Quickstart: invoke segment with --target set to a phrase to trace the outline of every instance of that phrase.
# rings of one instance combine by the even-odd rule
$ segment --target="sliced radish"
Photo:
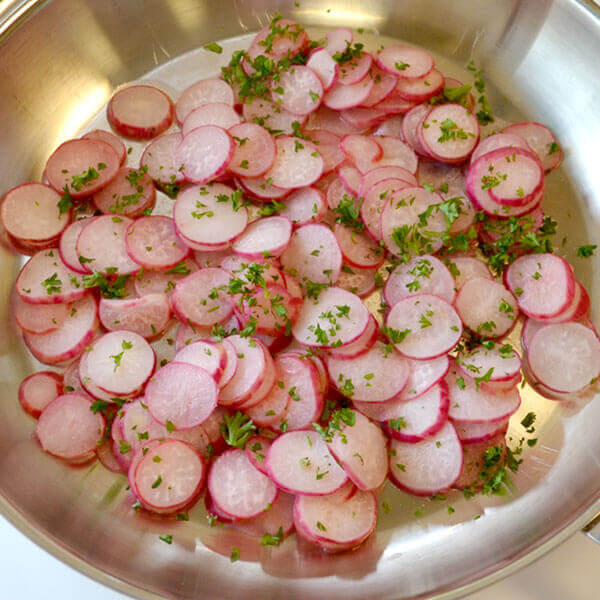
[[[458,315],[452,306],[440,298],[429,294],[418,294],[397,302],[387,315],[386,322],[387,327],[395,332],[399,336],[400,341],[395,342],[396,349],[406,357],[416,359],[431,359],[446,353],[456,345],[462,333],[462,325]]]
[[[324,194],[315,187],[304,187],[296,190],[289,195],[285,201],[285,208],[277,213],[282,217],[288,218],[294,226],[300,226],[314,222],[318,222],[322,220],[326,212],[326,202]]]
[[[351,199],[348,190],[340,177],[335,177],[327,187],[326,196],[329,209],[334,210],[343,202]]]
[[[431,108],[428,104],[419,104],[407,112],[402,121],[402,133],[405,140],[413,150],[422,156],[427,156],[426,152],[418,138],[417,132]]]
[[[240,123],[241,119],[232,106],[224,103],[209,103],[200,106],[192,111],[186,118],[182,126],[182,132],[185,137],[190,132],[196,128],[205,125],[215,125],[224,129],[228,129]]]
[[[25,378],[20,385],[18,395],[19,401],[24,410],[32,416],[38,418],[43,410],[62,393],[63,387],[62,378],[57,373],[50,371],[40,371]]]
[[[472,163],[485,154],[501,148],[520,148],[526,150],[531,151],[531,147],[527,143],[521,136],[515,134],[500,132],[481,139],[474,151],[471,153],[470,162]]]
[[[397,45],[393,46],[389,46],[378,52],[377,58],[377,62],[380,67],[386,71],[393,74],[402,79],[416,79],[424,77],[431,72],[434,67],[434,60],[432,56],[424,50],[415,47],[403,45]]]
[[[329,90],[338,78],[339,67],[336,61],[332,58],[330,53],[324,48],[317,48],[310,56],[306,64],[318,77],[320,79],[323,90]]]
[[[337,110],[333,110],[322,104],[318,110],[310,114],[303,129],[307,131],[314,130],[326,130],[340,136],[353,133],[359,133],[364,132],[344,121]]]
[[[93,195],[93,201],[96,207],[104,214],[121,214],[132,218],[139,217],[145,211],[154,207],[156,200],[155,188],[151,178],[143,167],[137,171],[128,167],[121,167],[111,182]]]
[[[202,368],[212,376],[217,384],[219,385],[223,377],[228,360],[228,356],[224,346],[216,342],[206,341],[196,341],[179,350],[175,356],[174,361],[188,363]]]
[[[292,223],[288,218],[281,216],[273,216],[259,219],[250,224],[246,229],[236,240],[233,245],[233,249],[235,253],[243,257],[251,259],[263,256],[279,256],[285,249],[290,240],[292,228]]]
[[[88,274],[89,272],[85,266],[79,260],[79,256],[77,252],[76,245],[77,239],[81,231],[94,217],[89,218],[85,218],[72,222],[63,232],[60,238],[58,250],[61,258],[65,265],[74,271],[81,274]]]
[[[323,101],[326,107],[336,111],[352,108],[361,105],[369,96],[373,88],[374,83],[372,78],[368,76],[355,83],[350,85],[345,85],[338,81],[325,93]]]
[[[347,28],[337,28],[327,33],[325,37],[326,41],[325,49],[331,56],[343,53],[347,46],[351,46],[353,39],[353,32]]]
[[[233,106],[234,102],[234,96],[233,91],[229,85],[221,79],[213,78],[209,78],[197,82],[186,89],[181,95],[177,101],[176,106],[176,116],[180,124],[183,124],[187,116],[195,109],[205,104],[218,102],[227,104]]]
[[[462,468],[463,460],[463,451],[455,429],[452,424],[446,423],[439,432],[431,437],[416,443],[401,442],[397,440],[391,440],[390,459],[390,474],[392,482],[402,489],[414,495],[425,496],[446,490],[458,479]]]
[[[345,85],[353,85],[363,80],[368,75],[373,63],[373,59],[372,55],[361,50],[348,61],[340,65],[338,76],[338,81]]]
[[[377,241],[382,239],[382,214],[386,206],[391,199],[398,197],[403,189],[411,187],[412,186],[401,179],[393,178],[388,178],[380,181],[371,186],[364,197],[360,210],[360,214],[368,232]]]
[[[336,283],[337,286],[353,293],[362,298],[369,296],[376,287],[375,276],[377,269],[365,269],[344,264],[339,277]]]
[[[279,135],[284,134],[290,135],[294,133],[294,122],[302,126],[306,120],[306,116],[297,115],[266,99],[256,97],[249,101],[246,101],[243,105],[243,115],[246,121],[250,123],[254,123],[264,127],[268,132]]]
[[[15,319],[19,327],[25,331],[31,333],[42,334],[57,330],[62,325],[68,314],[68,305],[64,304],[31,304],[24,301],[17,293],[14,297],[14,305]]]
[[[113,451],[113,443],[111,440],[107,440],[96,448],[95,453],[100,463],[108,470],[112,472],[124,474],[126,471],[121,465],[121,464],[117,459]]]
[[[245,191],[251,194],[259,201],[265,201],[282,198],[289,194],[291,190],[278,187],[273,185],[270,179],[260,178],[239,178],[239,183]]]
[[[572,301],[569,307],[554,317],[544,318],[537,318],[544,323],[558,323],[568,321],[573,321],[580,320],[586,317],[590,311],[591,303],[590,296],[580,282],[576,281],[576,286]]]
[[[248,439],[244,449],[248,458],[254,467],[264,474],[266,475],[266,469],[264,465],[266,454],[272,442],[272,439],[260,435],[256,435]]]
[[[371,69],[371,74],[373,78],[374,84],[370,94],[362,104],[363,106],[372,108],[390,96],[397,84],[398,78],[397,74],[391,74],[373,65]]]
[[[489,374],[485,383],[492,382],[496,382],[509,381],[519,374],[521,367],[521,361],[520,357],[509,344],[501,346],[492,342],[485,345],[478,345],[466,351],[460,352],[457,357],[457,363],[462,371],[466,374],[472,377],[477,377]]]
[[[384,99],[375,105],[376,108],[385,112],[389,115],[403,115],[415,107],[415,102],[408,101],[400,97],[400,96],[396,91],[396,87],[385,99]]]
[[[165,294],[169,297],[175,288],[175,284],[189,274],[198,270],[198,265],[191,258],[187,258],[171,268],[165,271],[149,271],[140,272],[134,279],[134,283],[135,291],[138,296],[142,296],[154,294]]]
[[[546,172],[552,171],[558,167],[562,161],[563,155],[562,150],[556,138],[549,128],[541,124],[533,122],[525,122],[523,123],[517,123],[504,128],[503,133],[509,133],[522,137],[539,158]]]
[[[182,172],[181,165],[177,158],[176,153],[183,139],[182,133],[177,132],[175,133],[162,135],[151,142],[145,149],[140,160],[140,165],[147,168],[147,173],[151,178],[164,184],[178,183],[184,180],[184,176]]]
[[[377,142],[382,149],[383,155],[378,161],[374,162],[371,168],[376,168],[388,166],[399,167],[404,168],[414,175],[418,167],[418,159],[411,147],[406,144],[403,140],[397,137],[390,136],[376,135]]]
[[[394,91],[402,100],[409,102],[425,102],[442,91],[444,84],[444,77],[435,67],[431,72],[422,78],[408,79],[399,79]]]
[[[323,172],[327,173],[333,170],[341,164],[345,160],[345,156],[340,147],[340,136],[332,132],[325,130],[315,130],[310,132],[309,138],[316,146],[323,160]]]
[[[453,486],[458,489],[463,489],[472,493],[481,489],[490,478],[501,473],[500,466],[504,463],[506,452],[505,431],[500,431],[488,440],[464,445],[463,448],[463,467],[460,476]],[[500,453],[496,464],[489,465],[488,450],[493,448]],[[494,477],[491,481],[495,481]]]
[[[472,279],[479,278],[494,279],[487,265],[481,260],[477,258],[468,256],[453,256],[447,260],[447,265],[455,279],[454,287],[457,291],[461,289],[464,284]]]
[[[262,127],[254,123],[240,123],[229,128],[229,132],[234,141],[234,153],[228,167],[229,171],[238,176],[250,178],[263,176],[270,168],[275,158],[276,148],[272,136]]]
[[[387,114],[383,111],[373,108],[358,106],[341,111],[341,118],[348,123],[360,129],[367,129],[375,127],[381,123],[386,118]]]
[[[275,501],[268,509],[256,517],[249,520],[238,520],[233,523],[234,527],[249,536],[262,539],[266,533],[274,536],[287,536],[294,530],[293,513],[293,507],[295,496],[280,491]]]
[[[362,268],[373,268],[377,267],[382,263],[384,258],[381,247],[372,240],[366,233],[355,230],[342,224],[336,224],[334,228],[334,233],[343,256],[344,260],[350,265]]]
[[[101,298],[99,305],[99,317],[102,324],[108,331],[123,330],[132,331],[145,338],[150,339],[164,332],[168,325],[171,311],[168,299],[163,293],[151,293],[140,298],[130,299],[113,299]]]
[[[36,434],[41,445],[45,451],[58,457],[69,460],[84,458],[94,451],[97,445],[103,436],[105,428],[104,419],[100,413],[94,413],[90,410],[91,402],[87,396],[75,393],[60,395],[44,408],[39,418],[36,430]]]
[[[504,421],[483,423],[472,423],[460,421],[452,421],[455,427],[460,440],[463,445],[468,444],[473,444],[489,440],[507,429],[508,425],[508,420]]]
[[[306,115],[317,109],[321,103],[324,91],[323,85],[320,78],[312,69],[307,66],[295,65],[289,70],[282,73],[278,79],[272,86],[271,92],[276,103],[280,103],[283,108],[292,113],[298,115]]]
[[[338,173],[340,180],[347,191],[355,196],[357,194],[360,183],[361,178],[361,174],[359,170],[349,165],[343,165],[338,168]]]
[[[264,177],[271,178],[273,185],[286,189],[304,187],[312,184],[319,179],[323,171],[323,161],[315,145],[308,141],[286,136],[276,138],[276,154],[274,163]]]
[[[445,377],[449,369],[450,363],[447,355],[443,355],[436,358],[427,360],[408,360],[409,364],[409,376],[408,381],[403,391],[397,398],[404,401],[413,399],[423,394]]]
[[[287,57],[292,57],[306,48],[310,41],[307,33],[301,25],[289,19],[275,19],[276,27],[281,29],[274,32],[272,24],[265,25],[256,35],[249,51],[253,55],[252,46],[259,51],[255,54],[265,54],[277,60]]]
[[[405,181],[409,185],[415,186],[419,184],[415,176],[409,171],[401,167],[393,166],[386,166],[372,169],[362,176],[358,192],[359,196],[363,197],[379,182],[389,179],[399,179]]]
[[[501,336],[510,330],[514,325],[518,316],[519,310],[516,299],[501,283],[485,278],[474,278],[465,283],[460,289],[455,302],[456,309],[465,326],[482,337],[493,338]]]
[[[256,405],[245,410],[245,412],[253,421],[257,425],[263,427],[273,426],[278,423],[280,424],[284,421],[288,406],[291,402],[291,397],[287,392],[283,392],[278,382],[282,380],[279,374],[278,356],[275,360],[275,383],[264,399]]]
[[[122,141],[115,135],[109,131],[97,129],[86,133],[81,137],[84,139],[88,139],[104,141],[112,146],[119,158],[119,163],[122,164],[125,162],[126,154],[126,148]]]
[[[400,138],[404,141],[404,136],[402,132],[403,115],[398,115],[390,116],[386,112],[386,118],[377,128],[373,133],[373,135],[386,135]],[[388,74],[388,78],[392,76]]]
[[[521,149],[505,149],[503,158],[500,153],[491,165],[499,178],[499,183],[490,188],[489,193],[491,198],[498,204],[510,206],[522,206],[530,202],[538,195],[544,184],[544,171],[536,155],[529,151]]]
[[[340,143],[340,147],[346,155],[357,167],[361,173],[364,173],[372,168],[372,164],[382,156],[382,149],[375,139],[356,134],[351,134],[343,137]]]
[[[329,355],[332,359],[339,360],[348,360],[359,357],[369,351],[375,343],[379,333],[377,321],[371,315],[369,322],[362,335],[352,343],[347,344],[329,349]]]
[[[286,433],[275,439],[268,451],[265,464],[270,478],[283,490],[292,493],[311,495],[322,495],[332,493],[341,487],[347,481],[347,476],[343,469],[339,466],[318,433],[314,431],[305,430]]]

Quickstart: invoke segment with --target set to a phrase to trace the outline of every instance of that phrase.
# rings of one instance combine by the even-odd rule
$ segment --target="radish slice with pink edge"
[[[341,111],[341,118],[349,124],[361,129],[369,129],[377,126],[386,118],[387,114],[383,111],[373,108],[358,106]]]
[[[89,379],[96,385],[105,391],[116,396],[131,396],[141,390],[154,371],[155,363],[155,356],[151,346],[142,336],[130,331],[119,330],[107,333],[96,340],[86,352],[85,357],[80,364],[80,376],[81,380]]]
[[[341,136],[353,133],[364,133],[365,131],[357,128],[344,121],[337,110],[333,110],[321,104],[318,110],[310,114],[303,128],[307,132],[313,130],[327,130],[337,135]]]
[[[346,155],[356,166],[362,175],[372,167],[372,163],[382,157],[382,149],[374,138],[356,134],[351,134],[343,137],[340,143],[340,147]]]
[[[232,252],[229,248],[227,249],[213,252],[209,251],[197,251],[193,253],[194,261],[200,268],[211,267],[218,267],[223,259],[232,256]]]
[[[320,222],[325,216],[327,206],[325,196],[321,191],[314,187],[304,187],[293,191],[285,200],[285,208],[277,213],[282,217],[286,217],[292,222],[293,226],[300,226],[314,222]]]
[[[267,395],[272,388],[275,382],[275,370],[272,358],[264,342],[258,337],[254,338],[256,342],[261,342],[266,361],[266,367],[262,374],[262,377],[259,379],[258,384],[253,390],[248,397],[235,403],[235,407],[243,411],[247,410],[260,403]]]
[[[269,261],[262,257],[252,261],[232,253],[231,255],[225,258],[221,262],[221,267],[246,283],[252,283],[255,278],[254,273],[254,269],[259,270],[267,285],[271,284],[282,285],[282,272],[274,265],[272,260]]]
[[[534,122],[525,122],[510,125],[502,130],[503,133],[508,133],[522,137],[529,146],[537,155],[540,160],[545,171],[549,172],[557,168],[562,161],[563,153],[557,139],[550,129],[544,125]]]
[[[472,153],[470,159],[470,164],[485,154],[501,148],[520,148],[525,150],[532,151],[531,148],[521,136],[515,134],[500,132],[480,140],[478,144]]]
[[[282,423],[285,419],[288,407],[291,402],[291,398],[288,393],[281,393],[281,389],[277,383],[280,379],[278,379],[277,358],[275,360],[275,383],[267,395],[259,403],[252,407],[245,409],[245,413],[252,419],[255,424],[261,427],[266,427],[273,426],[277,423]]]
[[[278,187],[273,185],[271,181],[266,179],[263,176],[258,178],[241,178],[237,180],[244,190],[252,195],[257,201],[262,202],[268,201],[274,199],[278,199],[283,198],[289,194],[291,190]]]
[[[387,441],[379,426],[371,422],[367,417],[356,411],[348,411],[351,416],[347,421],[340,421],[339,425],[340,429],[331,429],[331,440],[327,441],[327,445],[331,453],[335,456],[350,479],[361,490],[374,490],[384,483],[388,472]]]
[[[181,169],[181,162],[177,161],[176,152],[184,138],[180,132],[174,132],[176,133],[166,134],[154,139],[151,143],[147,145],[140,159],[140,165],[147,168],[147,173],[152,179],[164,184],[179,183],[185,179]]]
[[[225,129],[229,129],[241,122],[241,118],[231,105],[223,103],[208,103],[198,107],[188,114],[182,126],[182,134],[185,136],[198,127],[205,125],[214,125]]]
[[[72,393],[59,396],[44,408],[39,418],[36,429],[36,435],[44,451],[60,458],[70,460],[84,458],[89,454],[93,453],[103,436],[105,428],[105,421],[100,413],[93,413],[90,409],[92,403],[89,397],[80,394]]]
[[[351,29],[345,28],[336,28],[325,35],[326,42],[325,49],[331,56],[343,53],[347,46],[351,45],[353,41],[353,33]]]
[[[568,307],[575,293],[575,278],[571,266],[561,257],[546,253],[521,256],[511,264],[505,272],[504,277],[505,284],[517,297],[516,303],[527,316],[544,318],[557,316]]]
[[[72,198],[80,198],[92,194],[110,182],[117,174],[119,167],[119,157],[111,145],[104,141],[87,139],[73,139],[62,143],[47,160],[44,172],[51,187],[62,194],[66,186]],[[84,174],[88,176],[82,178]]]
[[[375,268],[382,264],[384,259],[383,252],[380,246],[374,242],[372,238],[362,231],[358,231],[345,225],[337,223],[334,227],[334,233],[342,254],[344,261],[349,264],[361,268]]]
[[[224,416],[230,414],[226,410],[219,406],[217,406],[206,421],[201,426],[207,436],[208,439],[213,448],[214,452],[220,452],[226,448],[227,446],[221,433],[221,425],[225,424]]]
[[[351,194],[340,177],[335,177],[327,187],[326,194],[328,208],[332,210],[336,209],[343,201],[347,201],[351,198]]]
[[[350,165],[341,165],[338,170],[338,176],[344,187],[350,194],[356,195],[358,190],[358,186],[360,185],[361,175],[360,171]]]
[[[140,450],[142,455],[138,462],[132,464],[135,486],[132,490],[147,510],[161,514],[175,512],[194,501],[201,490],[205,475],[206,468],[202,459],[192,447],[184,442],[177,440],[168,440],[154,446],[145,454]]]
[[[329,357],[326,362],[331,382],[335,385],[340,393],[355,400],[366,402],[384,402],[391,399],[403,390],[408,380],[409,374],[409,365],[405,358],[393,349],[389,352],[384,342],[376,342],[367,352],[351,359],[337,359]]]
[[[67,316],[69,308],[67,304],[55,304],[47,305],[26,303],[18,294],[14,294],[13,306],[16,323],[23,330],[30,333],[42,334],[57,330],[65,320]]]
[[[110,440],[106,440],[97,447],[95,451],[97,457],[102,466],[114,473],[126,474],[126,470],[122,466],[115,456],[113,450],[113,442]]]
[[[323,173],[327,173],[333,170],[343,163],[345,159],[345,155],[340,148],[340,143],[341,137],[332,132],[325,130],[311,130],[308,136],[312,142],[316,145],[319,152],[323,160]]]
[[[447,259],[448,268],[454,277],[454,287],[458,292],[466,282],[476,278],[483,278],[492,280],[493,277],[487,265],[479,258],[467,256],[453,256]]]
[[[382,149],[383,154],[381,158],[372,164],[371,169],[388,166],[401,167],[409,171],[410,173],[415,174],[418,167],[418,159],[412,148],[399,138],[391,136],[378,135],[374,137]]]
[[[345,500],[323,496],[316,497],[302,496],[297,496],[294,505],[294,521],[297,533],[309,541],[314,543],[329,552],[341,552],[350,550],[364,542],[374,532],[377,521],[377,501],[373,492],[358,490],[351,497]]]
[[[94,217],[90,217],[73,221],[63,232],[59,241],[59,253],[61,258],[65,265],[74,271],[81,274],[88,274],[89,272],[85,266],[79,260],[79,256],[76,249],[76,245],[77,239],[81,231]]]
[[[452,420],[459,438],[463,445],[473,444],[490,440],[498,434],[505,431],[508,426],[508,420],[496,422],[482,423],[472,423]]]
[[[593,330],[579,323],[567,322],[568,323],[552,324],[540,328],[531,341],[527,355],[530,368],[535,377],[545,386],[556,392],[567,393],[579,392],[593,383],[600,374],[600,341]]]
[[[238,520],[233,523],[233,527],[245,534],[257,538],[263,538],[265,534],[269,534],[273,536],[286,536],[292,533],[294,528],[293,515],[293,506],[295,498],[293,495],[283,492],[279,492],[277,498],[268,510],[249,520]]]
[[[391,440],[390,459],[390,478],[397,487],[414,495],[421,496],[428,496],[445,490],[452,486],[461,473],[463,462],[463,451],[455,429],[451,423],[447,423],[436,434],[417,443],[409,443],[396,440]]]
[[[376,108],[385,112],[390,116],[397,115],[405,115],[410,110],[415,107],[416,103],[414,102],[408,101],[400,97],[395,89],[384,99],[375,105]]]
[[[342,270],[338,279],[336,285],[357,295],[362,298],[369,296],[374,290],[376,286],[375,277],[377,269],[364,269],[346,264],[342,266]]]
[[[142,296],[154,294],[166,294],[169,298],[177,282],[189,274],[198,270],[198,265],[191,258],[187,258],[171,268],[165,271],[152,271],[146,270],[142,273],[139,273],[134,279],[134,285],[135,291],[138,296]]]
[[[228,360],[227,352],[221,343],[206,341],[197,341],[186,346],[177,352],[173,360],[177,362],[182,362],[191,364],[202,368],[214,378],[218,386],[223,376]]]
[[[159,135],[171,126],[174,115],[174,108],[170,98],[161,90],[149,85],[132,85],[121,89],[113,95],[107,106],[107,118],[112,127],[125,137],[137,139],[150,139]]]
[[[139,265],[147,269],[170,269],[185,259],[189,253],[189,249],[181,240],[175,230],[173,219],[168,216],[147,216],[139,218],[128,226],[126,238],[126,247],[128,255]]]
[[[373,135],[384,135],[401,138],[405,142],[402,130],[403,115],[398,115],[390,116],[386,112],[386,118],[377,128],[373,133]]]
[[[397,333],[400,341],[395,342],[396,349],[406,357],[416,359],[431,359],[446,353],[454,347],[458,342],[462,333],[462,324],[458,315],[452,306],[439,297],[428,294],[418,294],[397,302],[389,312],[386,319],[386,326]]]
[[[244,451],[236,448],[227,451],[216,458],[211,467],[208,478],[208,491],[217,508],[226,515],[236,519],[245,519],[258,516],[270,507],[277,499],[278,491],[277,486],[264,474],[253,465]]]
[[[119,159],[120,165],[124,163],[127,155],[125,146],[119,137],[113,134],[112,132],[100,129],[97,129],[86,133],[81,137],[84,139],[98,140],[103,141],[111,145],[117,154]]]
[[[135,170],[128,167],[122,167],[109,184],[94,194],[92,199],[96,207],[104,214],[117,215],[123,215],[133,218],[141,216],[146,210],[154,207],[156,200],[155,188],[151,178],[143,167],[139,170]]]
[[[360,337],[369,324],[369,311],[358,296],[340,288],[330,287],[320,292],[317,300],[304,303],[297,321],[292,329],[293,336],[300,343],[307,346],[333,348],[351,343]],[[335,328],[335,334],[331,334],[332,325],[326,313],[331,313],[336,321]],[[339,312],[338,306],[350,307],[343,316],[336,317],[335,313]]]
[[[99,304],[99,317],[102,324],[108,331],[125,330],[131,331],[145,338],[150,339],[158,336],[164,332],[168,326],[171,313],[170,305],[167,297],[162,293],[146,294],[140,298],[128,299],[109,299],[102,297]]]
[[[396,439],[403,442],[414,443],[421,441],[435,434],[444,426],[448,419],[449,399],[447,384],[442,381],[423,394],[411,400],[396,403],[395,408],[388,409],[386,416],[388,418],[385,426],[385,430],[391,439]]]
[[[519,311],[517,301],[514,297],[501,283],[485,278],[475,278],[465,283],[459,291],[455,301],[455,307],[464,325],[482,337],[493,338],[501,336],[508,332],[515,324]]]
[[[377,62],[380,68],[402,79],[417,79],[425,76],[433,70],[434,66],[434,58],[426,51],[415,47],[403,45],[393,45],[385,48],[378,52],[377,57]]]
[[[175,161],[183,167],[182,172],[185,178],[194,183],[203,184],[215,179],[225,171],[230,163],[234,150],[233,140],[227,131],[214,125],[204,125],[193,130],[184,136],[175,153]]]
[[[478,143],[480,133],[478,120],[470,111],[460,104],[445,104],[433,108],[423,120],[417,130],[418,138],[424,150],[439,161],[452,164],[466,160]]]
[[[456,364],[450,366],[449,372],[445,379],[448,386],[450,401],[449,416],[453,419],[473,423],[481,423],[495,421],[504,421],[517,411],[521,401],[518,389],[516,387],[504,392],[493,393],[480,387],[476,379],[466,375]]]
[[[371,92],[367,98],[363,101],[362,106],[370,108],[376,107],[376,105],[390,96],[398,82],[398,76],[395,74],[391,74],[381,69],[375,65],[372,65],[371,72],[374,82]]]
[[[591,305],[590,296],[580,282],[576,281],[575,293],[574,293],[572,301],[568,308],[563,311],[558,315],[554,317],[544,318],[539,318],[537,319],[544,323],[558,323],[568,321],[574,321],[582,319],[589,313]]]
[[[288,189],[309,186],[319,179],[323,172],[323,161],[315,145],[308,141],[286,136],[282,136],[275,139],[276,149],[275,161],[264,177],[270,178],[275,186]]]
[[[86,395],[87,393],[81,383],[79,377],[79,361],[73,361],[66,367],[63,373],[63,387],[65,392],[77,392]]]
[[[338,81],[325,93],[323,101],[326,107],[338,111],[355,107],[361,105],[369,96],[373,88],[374,83],[372,77],[366,76],[360,81],[351,85],[344,85]]]
[[[467,375],[473,377],[486,376],[486,382],[496,382],[509,381],[513,379],[520,373],[521,365],[521,358],[512,347],[510,344],[500,345],[493,342],[486,342],[486,345],[478,345],[466,351],[458,353],[456,360],[461,370]]]
[[[323,89],[328,90],[336,82],[339,71],[339,66],[328,51],[324,48],[316,48],[311,54],[306,64],[317,76],[321,82]]]
[[[31,241],[45,241],[59,236],[69,224],[71,214],[68,209],[65,213],[58,207],[62,196],[49,186],[39,183],[28,183],[15,187],[4,196],[0,209],[0,218],[7,232],[14,237]]]
[[[281,256],[281,263],[284,269],[295,277],[301,285],[305,287],[307,280],[316,283],[334,283],[339,276],[342,263],[342,254],[335,236],[331,230],[324,225],[316,224],[308,224],[297,229],[292,233],[289,243]]]
[[[178,326],[175,342],[175,349],[178,351],[185,346],[195,341],[208,340],[213,340],[212,330],[213,326],[197,326],[187,323],[181,322]],[[235,333],[240,325],[237,316],[233,313],[230,318],[221,324],[219,326],[225,334]]]
[[[417,131],[420,127],[422,122],[431,109],[431,106],[427,104],[419,104],[407,112],[402,121],[402,131],[403,137],[406,142],[415,152],[421,156],[428,156],[417,135]]]
[[[195,272],[180,280],[176,284],[171,299],[174,313],[183,322],[190,322],[195,325],[208,326],[222,322],[229,318],[233,311],[233,306],[226,293],[230,278],[228,273],[224,269],[216,268],[206,268]]]
[[[61,395],[63,388],[63,383],[60,375],[51,371],[40,371],[25,378],[20,385],[18,395],[19,401],[23,409],[33,417],[38,418],[45,407]]]
[[[229,132],[235,142],[234,153],[228,167],[229,171],[237,176],[249,178],[259,177],[265,174],[271,167],[275,158],[276,148],[272,136],[262,127],[254,123],[240,123],[229,128]]]
[[[294,56],[306,48],[310,41],[307,33],[301,25],[290,19],[276,19],[277,26],[282,30],[278,32],[273,32],[273,24],[265,25],[255,36],[248,51],[252,59],[259,54],[265,54],[271,57],[277,61],[287,56],[290,57]]]
[[[329,349],[329,355],[332,359],[342,361],[356,358],[368,352],[374,345],[378,337],[379,329],[377,322],[371,314],[368,324],[363,333],[358,339],[351,343]]]
[[[271,91],[274,101],[285,109],[291,113],[298,115],[306,115],[316,110],[321,103],[324,91],[323,85],[318,75],[308,66],[296,65],[291,69],[282,73],[276,82],[272,84]]]
[[[233,106],[234,102],[234,94],[232,88],[223,80],[216,78],[209,78],[197,82],[186,88],[177,101],[176,106],[176,116],[180,124],[183,124],[187,116],[195,109],[205,104],[212,103],[224,103]]]
[[[279,216],[271,216],[262,218],[252,222],[240,236],[234,242],[232,248],[235,253],[241,256],[249,259],[260,258],[264,256],[278,256],[282,254],[290,240],[292,229],[292,223],[287,217]]]
[[[422,78],[408,79],[399,79],[394,91],[394,94],[398,95],[403,100],[409,102],[425,102],[440,93],[444,86],[444,77],[441,72],[434,68],[429,74]]]
[[[286,433],[275,439],[268,451],[265,463],[269,477],[282,489],[287,492],[314,496],[333,493],[345,484],[348,476],[338,464],[317,432],[308,430],[302,430]]]
[[[267,475],[266,469],[264,463],[268,449],[272,443],[272,439],[261,435],[256,435],[248,439],[245,445],[244,449],[247,456],[252,465],[262,473]]]
[[[145,401],[152,416],[160,423],[164,425],[170,422],[178,429],[189,429],[205,422],[217,404],[218,390],[213,378],[207,371],[195,365],[179,362],[171,362],[157,371],[146,386]]]
[[[399,195],[403,189],[411,187],[411,184],[401,179],[395,178],[386,178],[373,184],[363,196],[364,200],[360,208],[360,216],[369,234],[377,241],[382,240],[382,214],[389,200]]]
[[[407,263],[397,265],[391,273],[385,285],[383,294],[386,302],[390,307],[399,301],[416,294],[426,293],[436,295],[449,303],[453,303],[456,293],[454,289],[455,282],[450,272],[441,260],[431,255],[423,255],[418,257],[414,257]]]
[[[273,131],[289,135],[294,134],[294,128],[298,126],[302,126],[306,120],[306,115],[297,115],[270,101],[262,98],[255,97],[248,102],[244,102],[242,110],[244,118],[248,123],[257,123],[264,127],[268,132]],[[294,123],[298,123],[295,127]]]
[[[409,364],[409,376],[408,381],[404,389],[397,398],[404,401],[413,399],[423,394],[444,378],[449,369],[450,363],[447,355],[442,355],[436,358],[427,360],[415,360],[407,359]]]
[[[89,290],[83,287],[80,275],[66,266],[61,260],[57,249],[49,249],[37,253],[23,266],[17,278],[15,285],[16,292],[23,300],[32,304],[55,304],[75,301],[88,294]]]
[[[347,85],[353,85],[363,80],[368,74],[373,63],[373,58],[371,54],[361,50],[348,61],[340,65],[338,76],[338,82]]]

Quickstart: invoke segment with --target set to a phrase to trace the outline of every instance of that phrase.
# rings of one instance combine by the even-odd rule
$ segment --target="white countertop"
[[[578,533],[537,562],[506,579],[470,596],[469,600],[593,600],[600,598],[600,547],[583,535]],[[128,597],[107,588],[84,576],[63,564],[30,541],[5,520],[0,517],[0,538],[1,542],[0,559],[3,591],[0,598],[10,600],[129,600]]]

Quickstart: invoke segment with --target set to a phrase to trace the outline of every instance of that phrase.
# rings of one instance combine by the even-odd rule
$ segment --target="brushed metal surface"
[[[8,297],[21,258],[0,248],[0,321],[4,334],[0,338],[0,420],[0,511],[30,537],[66,562],[101,581],[140,598],[307,598],[319,595],[332,599],[455,597],[502,576],[557,544],[600,511],[600,400],[591,398],[572,406],[543,400],[528,387],[522,409],[511,421],[509,433],[515,444],[524,433],[518,422],[529,409],[537,412],[537,446],[528,449],[512,493],[504,498],[474,498],[468,501],[456,494],[443,501],[417,500],[388,486],[380,499],[392,505],[390,515],[382,511],[376,535],[357,551],[331,558],[291,537],[278,548],[261,548],[220,527],[209,528],[201,505],[192,510],[189,523],[134,514],[125,478],[108,473],[99,465],[74,470],[40,452],[32,436],[35,422],[21,411],[16,398],[19,381],[36,366],[21,344],[11,320]],[[373,46],[398,38],[431,49],[444,72],[465,79],[464,65],[471,59],[486,70],[492,104],[501,119],[533,118],[551,125],[566,151],[564,167],[549,178],[545,210],[559,221],[558,245],[592,295],[594,323],[599,324],[600,256],[585,260],[575,258],[575,246],[600,240],[600,195],[597,184],[600,126],[597,99],[600,94],[600,22],[593,4],[564,0],[456,0],[452,2],[374,0],[294,1],[130,0],[55,0],[51,2],[1,2],[5,17],[0,52],[0,193],[25,180],[39,178],[47,155],[64,139],[89,126],[116,86],[144,76],[165,81],[180,92],[192,80],[216,73],[222,57],[195,49],[209,41],[237,38],[222,45],[236,48],[278,11],[297,19],[317,34],[324,27],[364,27],[366,44]],[[230,565],[231,546],[239,546],[243,560]],[[173,534],[172,546],[159,541],[160,534]]]

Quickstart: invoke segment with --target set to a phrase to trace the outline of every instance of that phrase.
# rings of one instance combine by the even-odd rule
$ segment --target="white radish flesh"
[[[147,294],[140,298],[128,299],[113,299],[101,298],[99,305],[99,317],[102,324],[108,331],[123,330],[132,331],[145,338],[150,339],[155,337],[165,331],[169,322],[171,311],[168,299],[163,293]]]

